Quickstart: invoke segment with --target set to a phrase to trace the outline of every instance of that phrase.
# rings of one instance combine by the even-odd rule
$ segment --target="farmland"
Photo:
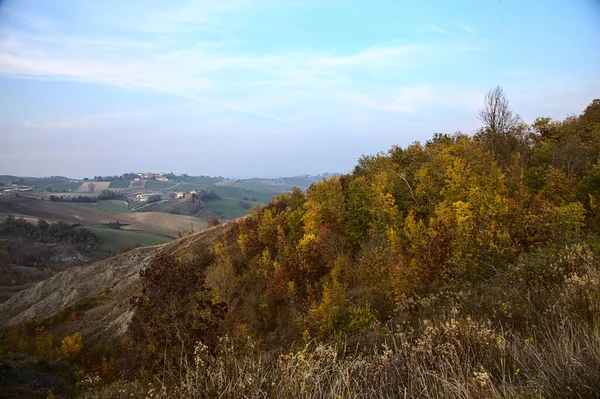
[[[130,181],[128,180],[114,180],[112,181],[111,181],[108,187],[110,189],[126,189],[129,187],[130,183]]]
[[[123,213],[128,211],[128,203],[123,200],[100,200],[95,203],[62,203],[63,206],[80,208],[107,214],[116,214]]]
[[[73,224],[80,224],[86,226],[93,226],[104,225],[117,221],[126,226],[124,229],[145,231],[177,238],[179,232],[199,231],[207,227],[207,221],[194,217],[157,212],[126,212],[124,201],[113,200],[109,201],[100,201],[96,204],[56,203],[40,200],[12,197],[0,197],[0,216],[10,214],[44,219],[50,222],[62,221]]]
[[[102,226],[86,226],[87,229],[92,231],[96,235],[102,248],[113,253],[116,253],[126,248],[132,248],[137,245],[148,246],[164,243],[170,241],[172,237],[160,234],[145,231],[127,230],[115,229]]]
[[[76,191],[81,185],[81,183],[77,182],[67,182],[63,183],[56,183],[45,186],[44,190],[50,192],[65,192]]]
[[[164,190],[168,189],[177,185],[177,183],[175,182],[166,182],[160,181],[148,180],[146,183],[146,189],[149,190]]]
[[[220,198],[222,199],[204,201],[208,210],[212,210],[218,212],[226,219],[235,219],[244,216],[248,213],[248,209],[245,208],[240,205],[240,200],[227,198]]]

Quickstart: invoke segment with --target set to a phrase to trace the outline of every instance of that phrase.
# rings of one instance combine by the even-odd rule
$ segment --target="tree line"
[[[23,218],[16,218],[12,215],[8,215],[4,222],[0,226],[0,235],[10,237],[31,241],[45,243],[54,243],[81,246],[91,248],[97,245],[98,241],[97,237],[89,230],[74,224],[72,225],[64,222],[50,223],[42,219],[38,220],[37,224],[30,223]]]

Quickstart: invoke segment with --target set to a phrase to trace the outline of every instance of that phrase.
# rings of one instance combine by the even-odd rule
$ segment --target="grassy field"
[[[98,238],[100,245],[105,249],[114,253],[116,253],[125,248],[133,248],[138,244],[144,246],[154,245],[164,243],[172,240],[172,238],[161,234],[132,230],[119,230],[101,226],[86,226],[86,228],[92,231]]]
[[[122,189],[126,189],[129,187],[130,181],[128,180],[112,180],[109,185],[109,189],[114,188]]]
[[[143,211],[162,212],[167,212],[176,205],[185,202],[181,199],[176,200],[163,201],[150,204],[142,203],[135,207],[136,210],[143,208]]]
[[[273,197],[277,196],[280,192],[269,192],[250,190],[245,189],[236,187],[218,186],[212,186],[207,187],[208,190],[214,190],[220,196],[224,198],[234,199],[239,200],[245,197],[249,199],[255,198],[257,202],[265,204],[271,201]]]
[[[51,190],[55,192],[69,192],[69,190],[74,191],[82,184],[80,183],[71,183],[67,182],[65,183],[56,183],[46,186],[45,191],[47,191]]]
[[[175,189],[178,191],[190,191],[194,189],[202,188],[203,186],[199,184],[185,183],[179,183],[178,187]]]
[[[200,185],[211,185],[222,180],[222,179],[214,177],[202,176],[189,176],[185,177],[177,177],[176,179],[182,182],[183,183],[187,183],[191,184],[195,186]]]
[[[223,199],[205,201],[207,209],[219,212],[227,219],[234,219],[247,215],[248,210],[240,206],[238,199],[229,199],[221,198]]]
[[[116,214],[123,213],[128,211],[128,204],[126,201],[118,200],[106,200],[104,201],[99,201],[95,203],[66,203],[63,205],[67,206],[81,208],[99,212],[107,214]]]
[[[150,180],[149,179],[146,183],[146,189],[149,190],[163,190],[174,186],[178,184],[175,182],[165,182]]]

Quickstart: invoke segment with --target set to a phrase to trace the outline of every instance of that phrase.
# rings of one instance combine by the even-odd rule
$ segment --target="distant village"
[[[190,200],[199,194],[198,190],[178,191],[167,191],[159,188],[147,189],[146,182],[150,181],[163,182],[173,182],[174,189],[178,185],[177,178],[187,177],[187,173],[176,175],[169,173],[136,172],[138,173],[128,173],[121,176],[97,176],[92,179],[88,178],[74,180],[60,177],[40,178],[33,178],[34,184],[21,184],[21,182],[28,182],[27,178],[22,178],[17,181],[0,181],[0,195],[7,196],[21,196],[47,200],[66,199],[77,197],[87,197],[116,195],[131,201],[144,202],[166,199],[185,199]],[[125,187],[111,187],[111,182],[116,180],[129,181],[129,185]],[[53,187],[60,187],[60,189],[53,189]],[[58,183],[57,179],[62,179]]]

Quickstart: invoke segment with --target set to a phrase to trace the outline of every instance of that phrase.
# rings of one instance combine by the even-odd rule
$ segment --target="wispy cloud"
[[[451,32],[448,30],[441,27],[437,25],[427,24],[429,25],[425,25],[424,29],[427,31],[429,31],[442,34],[445,35],[451,35]]]
[[[205,33],[219,28],[220,22],[243,11],[280,4],[272,0],[253,1],[245,0],[221,1],[181,1],[160,12],[153,2],[141,8],[125,2],[117,15],[110,6],[113,2],[77,4],[72,12],[85,23],[90,13],[104,24],[116,28],[98,36],[93,29],[82,34],[74,32],[72,26],[58,20],[17,10],[12,12],[21,23],[5,26],[0,42],[0,75],[21,78],[73,81],[112,86],[132,90],[149,90],[167,94],[208,106],[281,122],[296,120],[306,113],[281,112],[282,103],[315,101],[402,113],[414,112],[428,104],[440,103],[430,86],[411,87],[392,94],[386,84],[367,83],[404,71],[413,71],[441,60],[451,60],[480,50],[460,42],[439,44],[401,41],[383,44],[376,43],[353,49],[257,49],[240,37]],[[449,32],[435,25],[430,25],[426,28],[443,34]],[[201,39],[193,39],[189,32],[197,34]],[[59,121],[57,127],[70,128]]]

